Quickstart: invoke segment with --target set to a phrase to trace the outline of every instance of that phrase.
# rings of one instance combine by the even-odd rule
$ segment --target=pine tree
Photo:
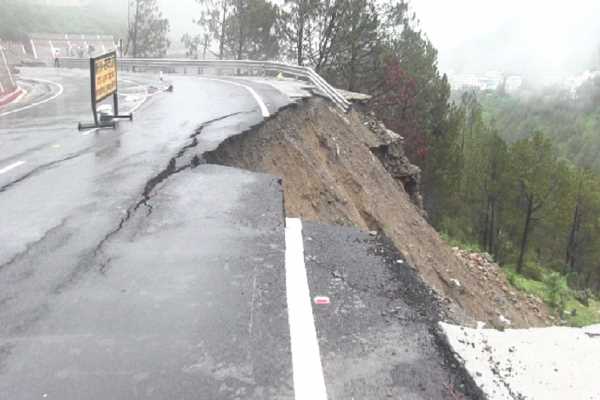
[[[519,252],[517,264],[517,272],[521,273],[523,268],[525,255],[527,251],[529,239],[535,223],[539,221],[538,217],[544,207],[548,205],[558,190],[558,182],[556,178],[558,165],[557,160],[557,152],[550,140],[538,132],[531,138],[516,142],[511,148],[511,161],[517,188],[517,204],[523,212],[523,224],[521,236],[519,242]]]
[[[196,0],[197,3],[202,6],[202,11],[200,16],[197,20],[193,21],[204,27],[209,34],[210,37],[217,41],[219,50],[219,59],[225,59],[225,47],[227,22],[234,10],[234,0]]]
[[[306,59],[305,49],[309,46],[308,39],[308,32],[311,26],[311,22],[318,15],[319,1],[315,0],[285,0],[284,4],[285,10],[279,19],[280,29],[284,36],[285,40],[285,45],[289,56],[296,61],[299,66],[305,65]]]
[[[218,43],[219,51],[219,58],[252,59],[260,60],[277,58],[279,51],[279,44],[277,33],[278,7],[264,0],[196,0],[203,8],[200,18],[194,22],[205,28],[209,35]]]
[[[373,73],[376,69],[375,65],[379,60],[381,48],[379,38],[379,19],[374,2],[367,0],[347,0],[342,3],[344,10],[340,17],[340,26],[328,66],[322,66],[321,70],[324,74],[334,77],[341,77],[341,85],[350,91],[369,90],[373,85]]]
[[[164,57],[170,45],[167,35],[169,31],[169,23],[168,19],[164,18],[158,7],[157,0],[130,0],[129,5],[129,20],[127,53],[134,57]]]

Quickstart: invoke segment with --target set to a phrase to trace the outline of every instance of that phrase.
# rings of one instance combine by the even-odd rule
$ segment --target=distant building
[[[470,74],[449,75],[449,80],[451,85],[454,89],[463,90],[475,89],[478,90],[496,90],[500,87],[504,80],[503,74],[497,71],[491,71],[482,75]]]
[[[508,93],[512,93],[518,90],[522,87],[523,83],[523,79],[522,77],[517,75],[513,75],[506,78],[505,84],[505,88]]]

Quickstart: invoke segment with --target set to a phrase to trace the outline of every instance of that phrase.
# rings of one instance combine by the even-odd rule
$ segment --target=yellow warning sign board
[[[92,74],[93,94],[96,102],[99,102],[116,93],[117,91],[117,57],[116,52],[112,52],[93,59],[92,69],[93,68]]]
[[[79,130],[95,128],[100,128],[109,127],[116,128],[116,124],[115,120],[122,119],[126,119],[133,120],[133,114],[131,113],[124,115],[119,114],[118,100],[117,67],[117,53],[115,51],[96,57],[90,58],[91,96],[91,103],[94,120],[93,124],[80,122],[78,125]],[[111,96],[113,97],[113,116],[106,113],[99,115],[97,107],[98,103]]]

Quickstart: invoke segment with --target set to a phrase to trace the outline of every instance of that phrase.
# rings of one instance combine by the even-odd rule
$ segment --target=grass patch
[[[590,300],[589,307],[586,307],[573,298],[568,301],[565,308],[567,313],[566,320],[570,326],[581,327],[600,323],[600,301],[596,300]],[[570,315],[572,310],[577,311],[574,316]]]
[[[503,266],[503,270],[510,284],[521,291],[538,297],[558,315],[562,313],[563,319],[569,326],[578,327],[600,324],[600,298],[589,298],[589,306],[582,305],[576,298],[576,292],[568,287],[567,277],[529,261],[523,268],[524,275],[516,272],[516,267],[511,264]],[[457,247],[468,252],[483,253],[478,244],[458,240],[446,232],[442,232],[440,237],[452,247]]]
[[[483,253],[479,245],[476,243],[463,242],[452,237],[448,233],[442,232],[440,235],[442,239],[452,247],[457,247],[465,251],[470,252]]]
[[[542,281],[531,279],[517,273],[512,265],[505,269],[508,281],[516,288],[526,293],[531,294],[541,299],[553,310],[559,314],[562,309],[563,317],[569,326],[581,327],[600,323],[600,301],[597,299],[590,299],[588,308],[580,303],[575,297],[575,292],[566,285],[566,277],[549,273],[547,273]]]
[[[517,273],[512,267],[508,267],[504,269],[508,280],[511,285],[518,289],[530,294],[537,296],[545,302],[550,301],[547,297],[548,293],[546,283],[531,279]]]

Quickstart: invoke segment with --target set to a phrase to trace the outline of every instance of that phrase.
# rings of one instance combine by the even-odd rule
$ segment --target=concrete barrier
[[[109,35],[79,34],[52,34],[37,33],[29,35],[29,45],[34,59],[50,65],[54,63],[54,56],[56,52],[62,57],[87,57],[104,53],[115,50],[115,42],[113,37]]]

